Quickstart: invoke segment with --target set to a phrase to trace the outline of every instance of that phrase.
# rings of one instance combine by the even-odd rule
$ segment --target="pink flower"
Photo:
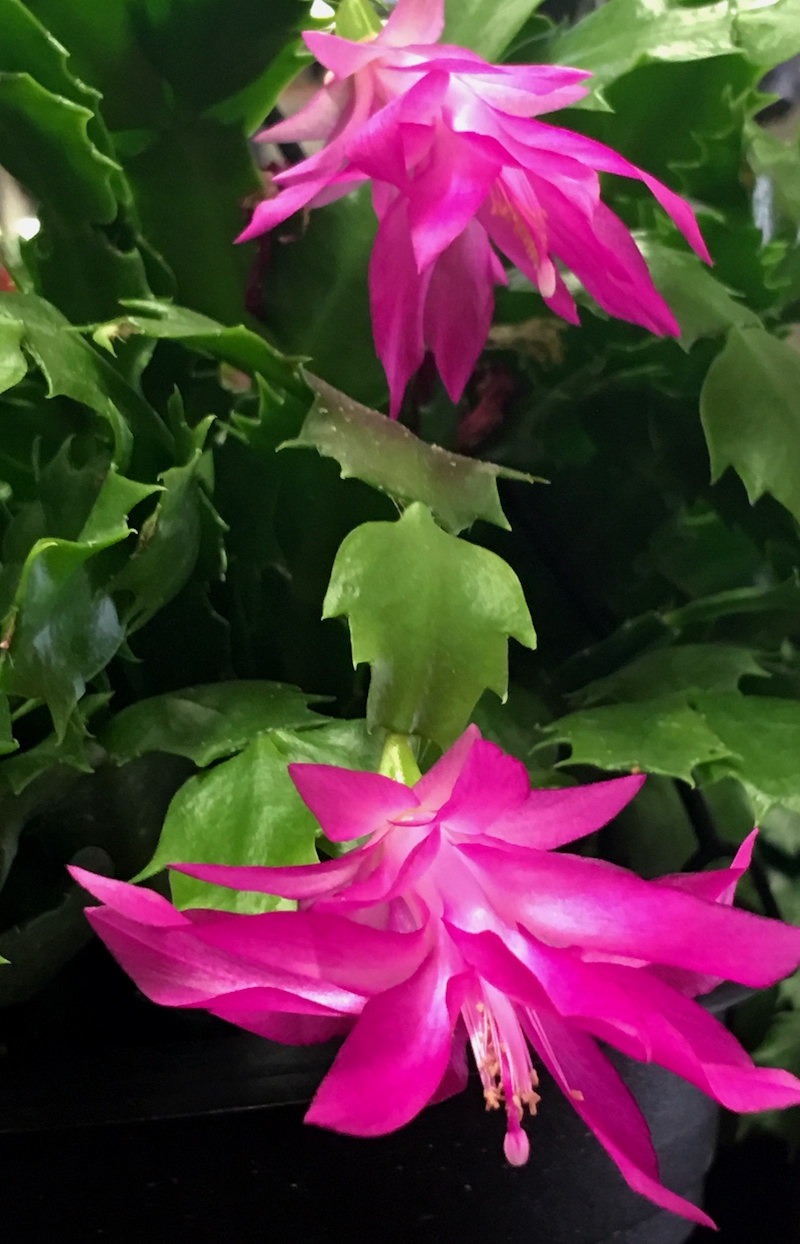
[[[167,1005],[201,1007],[255,1032],[294,1044],[349,1032],[311,1105],[306,1120],[346,1133],[372,1137],[403,1126],[428,1104],[457,1092],[466,1084],[465,1044],[472,1046],[488,1105],[507,1111],[506,1157],[516,1165],[527,1161],[524,1110],[535,1113],[539,1098],[532,1049],[618,1165],[631,1187],[669,1209],[706,1224],[706,1215],[661,1185],[647,1126],[627,1088],[596,1042],[597,1038],[640,1060],[660,1063],[734,1111],[776,1108],[800,1102],[800,1082],[785,1071],[757,1068],[725,1027],[690,997],[725,977],[763,988],[793,970],[800,959],[800,930],[729,907],[734,885],[749,861],[753,834],[728,870],[647,881],[609,863],[556,850],[600,828],[634,796],[643,779],[628,777],[576,788],[531,791],[526,769],[471,728],[413,788],[377,774],[313,765],[290,766],[296,786],[332,842],[367,840],[339,858],[315,865],[280,868],[179,865],[182,871],[215,883],[297,899],[300,910],[251,916],[199,910],[178,913],[167,901],[148,891],[73,869],[74,876],[106,905],[87,911],[95,929],[148,996]]]
[[[531,279],[552,311],[577,324],[576,306],[554,259],[571,269],[605,311],[661,334],[680,334],[676,320],[654,287],[645,263],[628,230],[600,199],[599,171],[643,180],[702,258],[709,259],[693,213],[679,196],[602,144],[534,118],[585,96],[587,71],[557,66],[492,65],[463,48],[435,44],[443,28],[443,0],[400,0],[386,25],[374,41],[355,43],[330,34],[307,32],[303,38],[314,55],[329,70],[325,85],[301,112],[263,132],[265,140],[324,141],[323,149],[274,177],[281,194],[258,206],[243,239],[263,233],[298,210],[326,204],[370,178],[379,224],[369,275],[375,344],[389,380],[392,416],[397,415],[407,383],[430,348],[452,400],[458,401],[487,337],[494,306],[493,286],[507,280],[498,250]]]

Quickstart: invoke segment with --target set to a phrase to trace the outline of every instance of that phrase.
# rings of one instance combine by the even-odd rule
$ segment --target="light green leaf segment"
[[[367,661],[373,668],[367,706],[368,722],[399,734],[420,735],[447,747],[464,728],[481,693],[488,687],[503,699],[507,691],[507,640],[511,635],[527,647],[535,647],[535,634],[519,581],[510,567],[495,554],[442,532],[425,506],[415,502],[397,523],[367,523],[346,537],[336,558],[322,612],[326,618],[348,615],[354,665]]]

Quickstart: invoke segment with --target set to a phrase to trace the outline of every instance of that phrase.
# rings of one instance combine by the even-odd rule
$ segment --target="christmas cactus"
[[[684,4],[674,0],[610,0],[576,21],[534,0],[343,0],[331,7],[314,0],[0,0],[0,164],[29,197],[37,231],[3,221],[0,296],[0,955],[0,1005],[30,998],[95,931],[155,1003],[204,1010],[277,1042],[344,1041],[307,1114],[310,1123],[366,1137],[388,1132],[466,1084],[469,1044],[488,1105],[506,1112],[505,1159],[524,1165],[545,1067],[639,1193],[702,1224],[708,1217],[662,1185],[643,1117],[595,1039],[674,1071],[726,1106],[792,1136],[800,1092],[800,706],[800,149],[789,125],[776,126],[768,73],[800,50],[798,0]],[[743,1045],[696,1000],[725,979],[756,990]],[[80,812],[97,789],[110,801],[103,819]]]

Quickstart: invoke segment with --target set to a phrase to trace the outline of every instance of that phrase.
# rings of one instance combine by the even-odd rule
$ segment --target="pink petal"
[[[694,214],[686,202],[662,183],[626,160],[604,144],[570,131],[543,123],[531,122],[526,140],[533,146],[574,156],[598,170],[641,180],[671,217],[691,246],[705,261],[711,262]]]
[[[407,161],[410,155],[412,160],[419,159],[431,146],[435,133],[433,126],[440,112],[448,83],[446,75],[434,72],[427,75],[377,111],[356,130],[349,134],[346,146],[347,158],[353,165],[373,179],[386,181],[404,188],[408,181]]]
[[[428,1103],[439,1087],[448,1068],[453,1033],[463,994],[462,979],[454,976],[451,960],[437,948],[427,958],[411,978],[369,1000],[317,1093],[306,1115],[306,1121],[352,1135],[373,1136],[390,1132],[406,1124]]]
[[[348,841],[372,833],[383,825],[387,819],[418,806],[418,800],[413,791],[404,785],[378,773],[353,771],[328,765],[293,763],[288,766],[289,773],[301,797],[317,819],[327,837],[333,842]]]
[[[351,1030],[354,1020],[349,1016],[344,1017],[303,1014],[259,1009],[255,1000],[249,1000],[249,991],[221,999],[207,1008],[210,1013],[245,1030],[272,1041],[290,1045],[305,1045],[325,1042],[344,1035]]]
[[[493,187],[489,198],[478,214],[478,218],[495,244],[540,290],[548,298],[556,291],[557,275],[549,256],[549,236],[546,216],[525,174],[515,169],[507,169]]]
[[[340,858],[315,864],[278,867],[237,866],[178,863],[170,864],[171,868],[210,883],[248,892],[272,894],[287,898],[302,900],[318,898],[350,884],[362,869],[368,870],[375,861],[373,856],[380,844],[376,843],[350,852]]]
[[[552,1013],[538,1013],[523,1020],[529,1038],[544,1062],[576,1110],[600,1141],[617,1165],[629,1186],[658,1205],[714,1230],[714,1222],[699,1209],[660,1184],[657,1163],[647,1125],[632,1095],[608,1060],[602,1055],[591,1038],[573,1029]]]
[[[155,927],[176,928],[190,925],[190,919],[178,910],[165,898],[153,890],[99,875],[75,866],[68,866],[68,871],[77,883],[112,910],[119,912],[130,920]]]
[[[428,932],[423,928],[409,934],[379,930],[336,914],[312,908],[304,911],[263,913],[256,915],[217,913],[195,925],[195,936],[202,942],[260,967],[291,969],[292,976],[329,984],[352,993],[371,995],[393,985],[414,972],[427,953]],[[316,999],[324,1003],[324,994],[315,991]]]
[[[463,768],[469,753],[475,742],[481,738],[480,729],[472,723],[456,741],[415,785],[414,790],[415,796],[423,807],[437,811],[450,795],[457,779]]]
[[[274,143],[318,141],[329,140],[335,133],[351,101],[352,88],[350,84],[333,83],[329,88],[321,87],[299,111],[266,128],[257,135],[257,141]]]
[[[528,772],[522,762],[503,752],[501,748],[488,740],[477,739],[468,753],[449,800],[440,810],[439,817],[448,832],[470,836],[482,832],[489,833],[496,822],[503,823],[522,806],[531,794]]]
[[[548,231],[551,249],[578,277],[587,290],[604,310],[621,319],[637,323],[658,335],[680,335],[680,329],[671,311],[653,284],[647,265],[624,224],[602,203],[597,204],[589,221],[575,206],[573,201],[557,187],[530,175],[548,219]]]
[[[737,883],[750,866],[753,849],[759,832],[755,828],[740,845],[732,862],[728,868],[696,873],[687,873],[673,874],[655,879],[654,884],[668,886],[683,890],[707,901],[724,903],[729,906],[732,904]]]
[[[386,372],[391,396],[390,414],[393,419],[398,415],[407,383],[422,363],[425,352],[423,329],[423,311],[431,270],[420,276],[417,272],[410,236],[406,202],[400,198],[392,204],[381,222],[372,251],[369,272],[371,309],[376,350]]]
[[[328,183],[327,176],[283,188],[276,197],[263,201],[256,206],[249,224],[236,239],[239,242],[246,242],[269,231],[276,225],[284,221],[307,205]]]
[[[275,1009],[318,1009],[321,1004],[325,1012],[358,1013],[364,999],[348,991],[327,983],[304,978],[282,966],[263,967],[204,943],[192,929],[167,929],[139,924],[108,908],[91,908],[86,911],[90,923],[112,953],[146,996],[159,1004],[179,1007],[202,1006],[223,995],[256,986],[261,988],[265,1007],[269,1004]]]
[[[437,367],[451,400],[455,403],[459,401],[486,342],[494,310],[494,277],[493,254],[485,230],[473,220],[443,252],[435,263],[429,287],[424,314],[425,342],[433,352]],[[454,302],[460,307],[460,315],[453,315]]]
[[[800,961],[800,930],[744,912],[705,902],[668,887],[658,887],[604,861],[516,848],[512,852],[465,841],[458,850],[482,871],[483,887],[510,924],[517,922],[542,941],[687,968],[760,988],[773,983],[793,970]]]
[[[509,843],[545,850],[551,850],[584,837],[607,824],[635,797],[645,780],[644,776],[637,775],[563,789],[531,790],[522,805],[509,816],[492,824],[482,831],[486,834]]]
[[[371,871],[364,873],[339,893],[329,899],[318,899],[317,907],[323,902],[342,912],[391,902],[406,895],[412,895],[415,888],[436,860],[441,848],[441,835],[437,827],[408,825],[396,830],[380,842],[379,864]]]
[[[501,170],[500,151],[495,149],[493,142],[478,135],[456,134],[444,125],[440,125],[426,166],[419,170],[415,178],[410,196],[409,217],[414,253],[418,270],[423,271],[461,234],[480,208]]]
[[[362,42],[353,42],[330,33],[315,31],[304,31],[303,39],[317,61],[331,71],[336,79],[342,80],[357,74],[372,62],[380,58],[382,53],[377,40]]]
[[[399,0],[378,39],[381,44],[400,47],[410,44],[435,44],[444,29],[444,0]]]

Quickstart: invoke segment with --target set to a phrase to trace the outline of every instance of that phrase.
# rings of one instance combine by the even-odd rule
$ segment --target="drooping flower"
[[[95,928],[147,995],[169,1005],[200,1007],[271,1038],[297,1044],[349,1032],[306,1117],[308,1121],[346,1133],[371,1137],[399,1128],[428,1105],[462,1089],[466,1082],[465,1043],[472,1046],[488,1105],[507,1111],[506,1157],[516,1165],[528,1158],[523,1112],[538,1107],[536,1059],[548,1070],[635,1189],[663,1207],[708,1224],[702,1212],[662,1186],[646,1123],[621,1078],[596,1043],[597,1037],[636,1059],[660,1063],[734,1111],[776,1108],[800,1102],[800,1082],[785,1071],[757,1068],[732,1035],[691,997],[725,978],[757,987],[773,984],[800,962],[800,930],[730,907],[734,886],[750,859],[752,834],[729,869],[648,881],[603,861],[558,851],[608,822],[635,794],[643,779],[633,776],[565,790],[531,790],[526,769],[471,728],[413,788],[383,776],[317,765],[291,765],[294,783],[332,842],[365,841],[339,858],[314,865],[274,868],[179,865],[183,872],[214,883],[296,899],[300,909],[251,916],[199,910],[177,913],[166,900],[130,885],[72,870],[81,883],[106,905],[87,912]]]
[[[372,41],[358,43],[320,32],[306,32],[304,41],[328,73],[325,84],[301,112],[263,132],[265,140],[324,141],[323,149],[274,176],[281,193],[258,206],[243,239],[262,234],[300,209],[320,207],[370,179],[373,184],[373,203],[380,222],[369,272],[374,337],[389,382],[392,416],[397,415],[407,383],[430,348],[451,399],[458,401],[487,338],[494,306],[493,286],[508,280],[498,251],[531,279],[552,311],[577,324],[576,305],[554,260],[562,261],[608,314],[640,324],[657,334],[680,334],[676,320],[653,285],[648,269],[627,228],[600,199],[600,171],[643,180],[700,256],[709,259],[693,213],[681,197],[601,143],[536,119],[585,96],[587,71],[548,65],[491,65],[469,50],[435,43],[444,27],[444,0],[400,0],[384,28]]]

